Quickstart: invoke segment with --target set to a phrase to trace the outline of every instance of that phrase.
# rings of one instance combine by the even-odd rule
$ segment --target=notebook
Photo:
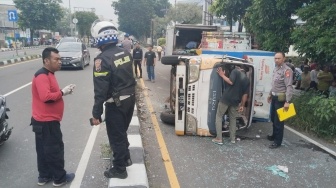
[[[280,121],[284,121],[296,115],[296,113],[295,108],[293,103],[290,103],[289,107],[287,111],[286,110],[285,112],[283,107],[277,110],[277,113]]]

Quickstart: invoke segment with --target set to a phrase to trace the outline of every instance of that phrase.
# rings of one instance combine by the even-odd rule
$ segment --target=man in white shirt
[[[318,82],[317,75],[320,71],[320,67],[318,66],[317,65],[315,70],[314,68],[310,73],[311,80],[310,87],[308,89],[314,88],[316,91],[317,89]]]

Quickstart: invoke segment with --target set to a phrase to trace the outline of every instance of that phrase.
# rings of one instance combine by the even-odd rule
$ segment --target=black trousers
[[[140,73],[140,75],[138,76],[142,77],[142,71],[141,60],[134,60],[135,73],[137,77],[138,75],[138,71],[137,67],[139,67]]]
[[[282,122],[281,123],[278,117],[278,115],[276,111],[276,110],[283,107],[285,102],[281,102],[279,101],[277,96],[272,96],[271,109],[271,120],[273,123],[273,132],[272,137],[274,137],[274,143],[278,144],[276,145],[281,145],[282,143],[284,131],[284,121]]]
[[[162,52],[157,52],[158,54],[158,60],[160,61],[161,60],[161,56]]]
[[[113,152],[113,162],[112,160],[113,167],[120,171],[126,171],[126,165],[125,163],[127,159],[130,159],[129,144],[127,136],[127,131],[132,118],[135,104],[135,96],[134,94],[128,98],[121,101],[121,106],[119,107],[116,106],[115,103],[105,103],[106,108],[105,109],[105,114],[106,128],[110,146]]]
[[[35,138],[37,157],[37,162],[39,174],[39,178],[53,178],[55,183],[60,183],[65,181],[66,176],[66,172],[64,169],[64,144],[62,138],[62,133],[60,127],[60,122],[56,121],[44,122],[37,122],[32,119],[33,132],[35,132]]]

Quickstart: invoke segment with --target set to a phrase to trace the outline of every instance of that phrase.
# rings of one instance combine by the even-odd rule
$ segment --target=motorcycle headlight
[[[199,78],[199,72],[201,60],[199,57],[194,57],[189,60],[189,83],[192,83],[198,80]]]

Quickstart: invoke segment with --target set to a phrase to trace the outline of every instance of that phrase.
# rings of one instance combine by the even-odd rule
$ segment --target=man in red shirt
[[[39,174],[37,185],[43,185],[53,180],[53,186],[61,186],[73,180],[76,175],[73,173],[67,174],[64,168],[64,144],[62,138],[62,133],[60,127],[60,121],[62,120],[64,108],[64,102],[62,97],[66,95],[71,94],[75,86],[74,84],[70,84],[61,90],[55,77],[54,73],[61,69],[61,64],[59,52],[56,48],[49,47],[44,49],[42,53],[43,67],[35,73],[32,83],[32,113],[31,124],[35,133],[35,137],[37,157],[37,162]]]

